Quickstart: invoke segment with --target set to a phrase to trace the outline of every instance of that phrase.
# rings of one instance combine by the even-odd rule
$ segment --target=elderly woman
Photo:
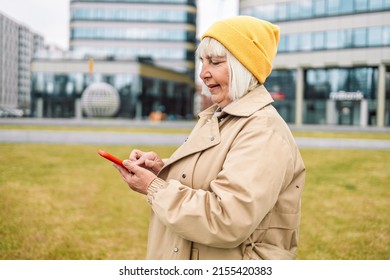
[[[273,100],[263,84],[272,69],[272,60],[276,54],[279,37],[279,28],[269,22],[247,16],[238,16],[214,23],[204,34],[196,52],[202,64],[200,76],[203,82],[203,93],[209,95],[214,104],[199,114],[199,120],[185,143],[176,150],[170,158],[163,161],[153,152],[132,151],[128,160],[123,161],[125,168],[115,165],[131,189],[146,195],[152,210],[149,230],[147,259],[295,259],[297,254],[301,208],[301,198],[305,177],[305,167],[294,139],[287,125],[272,105]]]

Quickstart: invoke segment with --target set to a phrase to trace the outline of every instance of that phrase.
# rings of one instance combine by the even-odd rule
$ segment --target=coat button
[[[176,253],[179,251],[179,248],[176,247],[172,250]]]
[[[186,174],[184,172],[182,175],[183,180],[184,179],[186,178]]]
[[[215,137],[213,136],[211,136],[210,140],[213,141],[215,140]]]

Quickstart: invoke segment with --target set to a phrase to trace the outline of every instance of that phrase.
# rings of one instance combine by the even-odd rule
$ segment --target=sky
[[[21,24],[25,25],[34,32],[44,36],[46,44],[54,44],[64,49],[68,49],[69,28],[69,4],[70,0],[0,0],[0,11],[7,16]],[[236,15],[238,12],[238,0],[198,0],[198,36],[203,33],[210,24],[216,20]]]

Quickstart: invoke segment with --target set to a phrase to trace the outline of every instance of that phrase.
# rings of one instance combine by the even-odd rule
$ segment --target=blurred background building
[[[194,84],[193,79],[186,74],[157,66],[141,59],[116,60],[106,59],[82,59],[68,58],[46,59],[40,58],[32,61],[32,111],[34,117],[117,117],[142,119],[147,118],[154,112],[160,112],[171,119],[193,118],[193,108]],[[120,100],[119,108],[110,115],[88,115],[90,104],[81,101],[89,86],[96,84],[101,85],[93,96],[99,97],[99,91],[103,95],[104,90],[109,84],[115,88]],[[111,103],[110,99],[97,98],[101,103],[95,105],[101,108],[107,107]]]
[[[26,115],[36,117],[90,117],[90,104],[81,101],[84,91],[92,84],[100,85],[94,96],[102,94],[108,85],[112,85],[120,98],[118,110],[110,115],[93,115],[92,117],[111,117],[146,118],[153,112],[162,112],[161,116],[174,119],[181,118],[193,118],[193,103],[195,90],[194,81],[195,64],[194,55],[196,44],[196,18],[197,12],[195,0],[136,1],[132,0],[94,0],[70,0],[69,5],[70,12],[69,33],[69,50],[63,50],[49,46],[42,47],[34,51],[34,57],[29,59],[29,78],[31,82],[28,86],[30,100],[29,109],[24,111]],[[11,96],[22,96],[23,85],[10,82],[15,88]],[[13,40],[14,32],[0,35],[5,40]],[[93,104],[107,109],[110,104],[103,104],[105,99],[97,98],[102,104]],[[4,103],[4,107],[22,109],[20,105]],[[21,50],[23,42],[18,40],[12,48]],[[13,22],[20,29],[25,29],[24,25]],[[93,112],[114,112],[101,109]],[[20,69],[15,68],[15,72],[22,74]],[[25,42],[32,43],[31,39]]]
[[[109,95],[113,98],[119,96],[119,107],[111,117],[144,118],[157,111],[173,119],[194,117],[203,107],[196,107],[196,69],[194,53],[196,47],[198,6],[197,0],[149,0],[145,1],[129,0],[102,0],[98,1],[82,0],[70,0],[69,5],[70,12],[69,33],[69,50],[63,50],[50,46],[43,46],[43,38],[17,22],[0,13],[0,66],[0,106],[23,110],[27,116],[40,117],[89,117],[88,112],[109,112],[107,103],[91,111],[91,104],[82,101],[83,94],[89,86],[96,83],[104,86],[88,92],[89,96]],[[225,7],[238,1],[236,14],[249,15],[271,21],[281,27],[281,37],[278,53],[274,62],[274,69],[265,85],[275,99],[275,106],[287,122],[293,124],[321,124],[367,126],[390,126],[390,0],[214,0],[205,6],[212,15],[207,18],[211,22],[223,17]],[[107,85],[111,85],[116,91],[107,90]]]
[[[0,12],[0,116],[19,116],[30,113],[31,96],[30,92],[31,84],[31,63],[34,53],[39,49],[44,47],[44,38],[40,35],[30,30],[25,26],[11,19]]]
[[[95,83],[102,86],[96,92],[103,92],[104,84],[113,85],[120,97],[120,107],[112,114],[99,117],[145,118],[157,111],[170,118],[193,118],[194,80],[194,53],[196,45],[196,5],[194,0],[145,1],[123,0],[114,1],[98,0],[70,0],[69,51],[65,57],[54,59],[50,56],[38,54],[32,63],[32,94],[33,98],[32,111],[35,117],[75,117],[89,116],[88,103],[80,103],[85,89],[90,85]],[[102,108],[109,106],[103,102],[109,99],[98,99],[102,104],[96,104]]]
[[[195,68],[194,55],[196,44],[196,18],[197,12],[195,0],[167,0],[163,1],[149,0],[145,1],[123,0],[114,1],[100,0],[70,0],[70,40],[69,47],[73,55],[80,57],[91,56],[97,58],[109,57],[113,59],[131,59],[138,57],[151,60],[156,65],[186,73],[193,77]]]
[[[277,56],[274,62],[274,69],[265,85],[273,94],[276,100],[275,105],[287,122],[298,124],[334,124],[364,126],[369,125],[390,126],[390,1],[385,0],[245,0],[240,0],[239,6],[240,14],[253,16],[273,22],[281,27],[281,38]]]

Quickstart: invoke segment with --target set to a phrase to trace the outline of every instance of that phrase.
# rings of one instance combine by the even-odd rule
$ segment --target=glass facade
[[[283,2],[253,7],[244,8],[240,10],[241,14],[249,15],[273,22],[293,21],[307,19],[315,19],[319,17],[330,17],[354,14],[361,13],[365,13],[390,10],[390,0],[301,0],[299,1]]]
[[[375,125],[376,120],[378,68],[372,67],[360,67],[358,68],[339,68],[317,69],[306,69],[304,76],[305,83],[303,116],[305,124],[325,124],[329,123],[327,114],[331,114],[327,109],[327,104],[332,98],[332,93],[338,93],[342,98],[337,98],[336,102],[337,110],[333,113],[340,115],[334,124],[360,125],[360,114],[367,114],[367,125]],[[274,98],[274,106],[288,123],[295,123],[296,97],[296,70],[274,70],[266,81],[265,86]],[[386,113],[390,111],[390,67],[388,67],[386,77]],[[366,112],[360,112],[360,103],[364,99],[367,103]],[[390,114],[387,113],[385,117],[385,124],[390,126]],[[341,93],[348,93],[343,97]],[[353,110],[348,108],[353,106]]]
[[[167,114],[169,118],[174,119],[193,118],[192,109],[192,86],[187,83],[174,82],[170,80],[158,79],[141,76],[137,74],[106,74],[96,73],[92,74],[84,73],[75,73],[69,74],[41,72],[34,72],[32,76],[32,94],[33,98],[32,109],[32,114],[35,116],[42,113],[42,117],[63,118],[76,117],[77,111],[76,105],[85,89],[92,83],[102,82],[110,84],[118,91],[120,98],[120,108],[115,117],[130,118],[146,118],[154,111],[161,111]],[[41,100],[42,108],[40,109],[37,100]],[[39,109],[43,112],[38,113]]]
[[[318,51],[355,48],[368,48],[375,47],[390,46],[390,26],[374,26],[374,27],[347,29],[333,30],[305,33],[294,33],[281,35],[279,48],[277,52],[281,53],[295,52]]]
[[[378,68],[374,67],[358,67],[354,68],[336,68],[306,69],[304,75],[303,124],[323,124],[354,125],[358,126],[366,124],[372,126],[376,125],[377,94],[378,88]],[[296,107],[296,70],[274,70],[267,79],[265,85],[275,100],[274,106],[285,120],[289,123],[295,123]],[[384,125],[389,127],[390,123],[390,67],[386,67],[385,114]],[[334,101],[335,109],[330,111],[328,107],[330,101]],[[365,116],[363,121],[361,115]]]
[[[390,0],[312,0],[268,1],[240,0],[240,14],[253,16],[273,22],[282,27],[277,58],[274,62],[273,71],[267,79],[265,85],[274,97],[274,105],[288,123],[303,124],[325,124],[367,126],[390,126],[390,66],[388,62],[388,53],[390,45],[390,23],[388,15],[390,11]]]
[[[266,81],[265,86],[270,93],[273,97],[275,101],[273,105],[278,111],[285,121],[291,123],[295,122],[295,95],[296,79],[296,75],[295,71],[285,70],[274,70],[271,74]]]
[[[191,58],[192,53],[185,50],[176,50],[176,49],[160,47],[161,48],[154,47],[146,48],[134,46],[130,47],[115,47],[109,46],[107,47],[95,47],[97,48],[75,47],[73,49],[73,53],[79,57],[83,57],[83,54],[88,53],[92,49],[94,54],[99,57],[103,57],[109,53],[116,53],[115,58],[131,58],[139,56],[144,57],[153,57],[156,59],[161,59],[180,60],[184,61]]]
[[[112,84],[117,90],[120,95],[122,108],[123,107],[129,104],[131,88],[136,78],[134,75],[128,74],[106,75],[96,74],[92,76],[85,73],[76,73],[68,74],[38,72],[33,73],[32,82],[32,93],[35,99],[42,98],[44,106],[43,109],[43,117],[75,117],[76,111],[75,104],[75,100],[80,98],[84,90],[85,90],[92,80],[95,82],[106,82]],[[126,113],[121,109],[118,116],[127,113],[131,115],[132,111],[128,112],[128,109],[134,106],[129,106]],[[36,108],[34,105],[31,111],[36,112]]]
[[[335,124],[360,125],[360,114],[367,114],[367,124],[371,125],[375,123],[377,82],[378,78],[378,69],[371,67],[362,67],[360,68],[340,68],[318,69],[307,69],[305,72],[304,111],[303,109],[304,123],[311,124],[327,124],[330,116],[326,115],[330,113],[328,107],[329,100],[334,100],[336,107],[335,114],[337,115]],[[362,112],[360,107],[361,102],[366,102],[366,107],[367,112]]]
[[[362,119],[362,114],[367,115],[365,120],[367,125],[376,125],[376,119],[377,100],[378,82],[378,67],[356,67],[354,68],[333,68],[307,69],[304,71],[303,118],[303,123],[308,124],[328,124],[351,125],[361,125]],[[275,99],[274,106],[288,123],[295,123],[296,97],[296,70],[274,70],[266,81],[265,86]],[[390,126],[390,67],[386,67],[385,87],[385,125]],[[335,110],[329,111],[329,101],[334,101]],[[362,102],[366,105],[362,108]],[[331,122],[332,117],[336,118]]]
[[[196,15],[185,11],[167,10],[168,11],[146,9],[142,10],[129,9],[117,8],[109,8],[105,9],[101,8],[93,8],[89,9],[85,8],[73,8],[71,15],[71,19],[76,20],[88,20],[111,21],[119,21],[152,22],[180,22],[196,24]]]
[[[157,3],[176,4],[190,4],[195,5],[196,0],[118,0],[120,1],[116,0],[71,0],[71,2],[91,2],[110,3],[115,2],[115,3],[119,2],[128,3]]]
[[[187,73],[193,77],[195,72],[194,54],[196,46],[196,0],[167,0],[163,1],[151,0],[147,1],[117,0],[105,1],[75,0],[70,3],[70,49],[75,56],[79,58],[91,56],[100,58],[107,57],[114,59],[135,59],[139,57],[148,57],[158,65],[178,71]]]
[[[104,28],[86,27],[84,28],[72,28],[71,35],[72,39],[78,39],[111,40],[128,40],[159,41],[185,41],[188,37],[194,36],[193,32],[187,32],[184,30],[175,30],[171,31],[166,29],[151,28],[133,29],[129,29],[125,27],[121,28],[110,28],[106,27]]]

